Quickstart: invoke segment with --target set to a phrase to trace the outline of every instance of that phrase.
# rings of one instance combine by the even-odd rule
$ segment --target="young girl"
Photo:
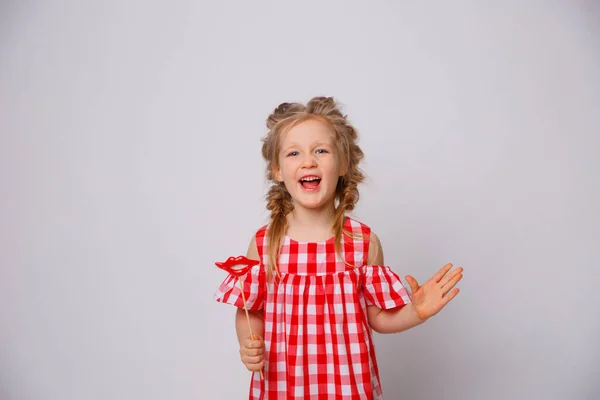
[[[258,229],[248,247],[247,258],[261,261],[241,278],[242,293],[236,276],[228,275],[215,294],[217,301],[237,306],[236,325],[242,362],[253,373],[250,388],[250,399],[383,399],[372,333],[396,333],[417,326],[436,314],[458,294],[457,282],[462,278],[462,269],[447,264],[421,287],[412,276],[406,276],[412,295],[404,288],[398,276],[384,263],[381,243],[368,226],[345,215],[354,208],[359,196],[357,186],[365,178],[357,166],[364,154],[356,143],[357,134],[332,98],[316,97],[306,105],[282,103],[267,119],[268,134],[263,140],[262,154],[267,162],[267,178],[273,182],[267,196],[267,209],[271,211],[270,223]],[[250,316],[253,338],[243,309],[244,299]]]

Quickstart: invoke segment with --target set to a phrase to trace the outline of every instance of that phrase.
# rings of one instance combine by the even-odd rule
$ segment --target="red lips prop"
[[[216,266],[220,268],[237,277],[239,277],[247,273],[253,266],[257,265],[261,262],[257,260],[251,260],[244,256],[240,256],[236,257],[229,257],[226,261],[222,262],[215,262]]]

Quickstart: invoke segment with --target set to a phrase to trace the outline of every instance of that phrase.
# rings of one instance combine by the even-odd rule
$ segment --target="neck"
[[[313,230],[325,231],[330,232],[332,227],[335,211],[333,203],[331,206],[318,209],[307,209],[300,207],[295,207],[293,211],[287,216],[289,226],[297,229],[310,228]]]

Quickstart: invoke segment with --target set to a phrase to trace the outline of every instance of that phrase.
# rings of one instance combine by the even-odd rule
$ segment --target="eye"
[[[293,151],[289,153],[288,152],[288,156],[296,156],[300,153],[299,152],[295,151]]]
[[[325,149],[317,149],[316,152],[318,154],[324,154],[329,152]]]

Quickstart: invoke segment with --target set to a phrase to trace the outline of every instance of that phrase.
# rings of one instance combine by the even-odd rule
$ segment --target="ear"
[[[279,182],[283,182],[283,178],[281,173],[281,169],[279,167],[275,166],[273,166],[272,171],[272,173],[275,179]]]

